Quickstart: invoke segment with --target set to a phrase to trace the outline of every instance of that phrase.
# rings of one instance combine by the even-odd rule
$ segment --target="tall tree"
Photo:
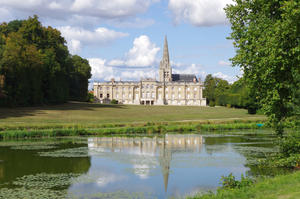
[[[300,85],[300,1],[296,0],[234,0],[235,3],[226,7],[226,14],[231,24],[232,33],[229,39],[234,40],[234,45],[236,49],[236,55],[232,60],[233,66],[240,66],[244,72],[244,77],[253,93],[254,92],[274,127],[278,135],[282,135],[283,131],[283,121],[294,112],[292,107],[299,106],[296,96],[299,91]]]
[[[88,91],[88,81],[91,77],[91,68],[89,64],[88,60],[84,59],[77,55],[75,55],[71,57],[72,62],[72,66],[70,80],[70,98],[77,100],[84,101],[88,100],[87,99]]]
[[[76,97],[71,99],[82,99],[87,96],[87,92],[88,80],[91,76],[88,61],[78,56],[71,56],[66,45],[66,42],[59,31],[50,27],[43,27],[36,16],[21,21],[16,20],[8,23],[0,24],[0,105],[25,106],[46,103],[59,103],[66,102],[69,98],[69,91],[72,84],[68,83],[74,78],[76,79],[76,87],[74,93],[77,93]]]

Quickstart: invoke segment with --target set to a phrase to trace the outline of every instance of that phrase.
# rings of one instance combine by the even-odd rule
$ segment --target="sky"
[[[223,9],[227,4],[231,4],[232,0],[0,0],[0,22],[6,22],[17,19],[25,19],[36,14],[44,26],[51,26],[60,30],[67,43],[70,53],[79,55],[88,60],[92,68],[92,77],[89,82],[108,81],[112,78],[116,80],[139,80],[143,78],[158,78],[158,70],[163,51],[164,37],[167,36],[171,63],[174,73],[196,74],[203,81],[207,74],[222,78],[232,83],[241,75],[240,69],[231,65],[229,59],[234,56],[235,51],[231,40],[226,39],[230,34],[231,30]]]

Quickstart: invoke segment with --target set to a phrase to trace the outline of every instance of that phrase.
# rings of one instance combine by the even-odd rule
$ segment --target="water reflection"
[[[168,182],[169,177],[172,154],[178,152],[182,151],[187,152],[200,152],[203,141],[203,137],[199,135],[177,135],[167,134],[162,137],[152,137],[154,138],[140,137],[135,138],[129,137],[111,137],[89,138],[88,143],[88,147],[91,149],[92,155],[96,148],[98,152],[107,152],[120,153],[124,152],[128,154],[132,154],[140,156],[154,156],[158,154],[157,162],[158,162],[160,167],[163,178],[165,192],[167,192]],[[150,172],[149,171],[151,167],[142,161],[138,164],[134,164],[133,167],[135,171],[134,173],[142,179],[148,178]],[[109,181],[114,181],[111,177]]]

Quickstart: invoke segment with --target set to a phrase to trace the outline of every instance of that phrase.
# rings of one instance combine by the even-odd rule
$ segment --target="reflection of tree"
[[[10,182],[14,180],[18,177],[21,177],[25,175],[34,175],[40,173],[84,173],[88,171],[90,167],[91,163],[90,161],[90,157],[66,158],[62,157],[58,158],[48,157],[42,157],[37,155],[37,151],[21,150],[12,150],[6,147],[1,147],[0,159],[4,161],[0,165],[0,183],[5,182]],[[81,145],[76,145],[76,147],[81,147],[87,145],[79,144]],[[1,179],[1,170],[5,171]],[[64,146],[65,148],[68,146]]]
[[[0,181],[4,176],[4,169],[2,164],[1,163],[3,162],[0,161]]]

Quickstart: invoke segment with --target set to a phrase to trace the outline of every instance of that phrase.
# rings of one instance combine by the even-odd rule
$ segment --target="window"
[[[168,91],[168,87],[167,86],[166,91]]]
[[[101,92],[100,97],[101,98],[103,98],[103,94]]]
[[[155,98],[155,95],[153,91],[152,94],[152,98]]]
[[[190,91],[190,88],[188,86],[187,90]]]
[[[162,99],[162,97],[160,93],[159,95],[159,99]]]
[[[172,95],[172,99],[174,99],[175,95],[173,93]]]
[[[166,98],[168,98],[168,94],[166,94]]]
[[[189,95],[188,93],[187,98],[190,99],[190,94]]]
[[[153,85],[151,85],[151,89],[153,89]]]
[[[117,93],[116,98],[119,98],[119,95]]]
[[[194,91],[197,91],[197,88],[195,86]]]
[[[174,87],[172,87],[172,90],[174,90]]]
[[[102,87],[99,87],[100,90],[102,90]]]
[[[138,99],[139,97],[139,95],[138,94],[134,95],[137,97],[134,98]]]
[[[145,98],[145,93],[143,92],[142,94],[142,98]]]
[[[116,90],[118,90],[118,87],[116,87]]]
[[[194,98],[196,98],[196,94],[194,94]]]
[[[133,95],[129,94],[129,98],[133,97],[131,96]]]
[[[178,97],[181,98],[181,94],[179,94]]]
[[[111,97],[109,96],[111,95],[107,94],[107,98]]]
[[[178,90],[181,91],[181,87],[179,87]]]
[[[109,90],[109,87],[106,87],[106,90]]]
[[[147,98],[150,98],[150,94],[151,93],[147,92]]]
[[[125,98],[125,94],[122,94],[122,98]]]
[[[122,91],[124,91],[124,87],[122,87]]]

